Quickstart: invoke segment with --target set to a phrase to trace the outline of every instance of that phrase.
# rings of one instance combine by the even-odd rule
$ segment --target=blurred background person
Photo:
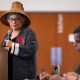
[[[80,52],[80,26],[77,26],[73,32],[74,36],[74,41],[75,39],[74,45],[76,49],[76,50]],[[77,67],[76,72],[77,73],[80,75],[80,63]]]

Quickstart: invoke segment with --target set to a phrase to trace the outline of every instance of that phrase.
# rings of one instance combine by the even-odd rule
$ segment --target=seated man
[[[75,40],[74,46],[76,47],[77,51],[79,51],[80,53],[80,26],[78,26],[73,32],[74,36],[74,40]],[[76,73],[80,74],[80,64],[76,70]]]
[[[76,47],[77,51],[80,51],[80,26],[78,26],[73,32],[74,36],[74,40],[75,40],[74,46]]]

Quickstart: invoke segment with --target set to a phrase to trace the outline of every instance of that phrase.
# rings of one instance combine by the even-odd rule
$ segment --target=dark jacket
[[[29,28],[25,28],[27,29],[22,29],[19,34],[15,39],[16,40],[11,40],[15,42],[15,43],[19,43],[19,50],[18,55],[10,54],[10,50],[12,49],[9,50],[8,59],[8,67],[9,65],[8,69],[9,77],[11,77],[11,80],[18,80],[31,79],[35,79],[36,75],[36,58],[37,44],[35,33]],[[9,38],[9,34],[7,33],[4,39],[4,40],[7,39],[8,36]],[[12,29],[11,32],[12,34]]]
[[[75,72],[80,75],[80,63],[77,67],[76,71]]]

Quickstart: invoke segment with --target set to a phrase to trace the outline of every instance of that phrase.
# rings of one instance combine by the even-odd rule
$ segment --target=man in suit
[[[74,37],[74,41],[75,39],[74,45],[77,51],[80,52],[80,26],[76,26],[78,27],[73,31]],[[77,66],[76,73],[80,74],[80,64]]]

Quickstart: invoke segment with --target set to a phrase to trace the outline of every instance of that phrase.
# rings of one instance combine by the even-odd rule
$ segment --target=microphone
[[[11,32],[13,31],[10,30],[9,29],[6,37],[3,41],[1,45],[1,47],[6,47],[6,43],[5,40],[10,40]]]
[[[11,32],[13,31],[9,30],[8,31],[7,39],[5,40],[10,40]]]

